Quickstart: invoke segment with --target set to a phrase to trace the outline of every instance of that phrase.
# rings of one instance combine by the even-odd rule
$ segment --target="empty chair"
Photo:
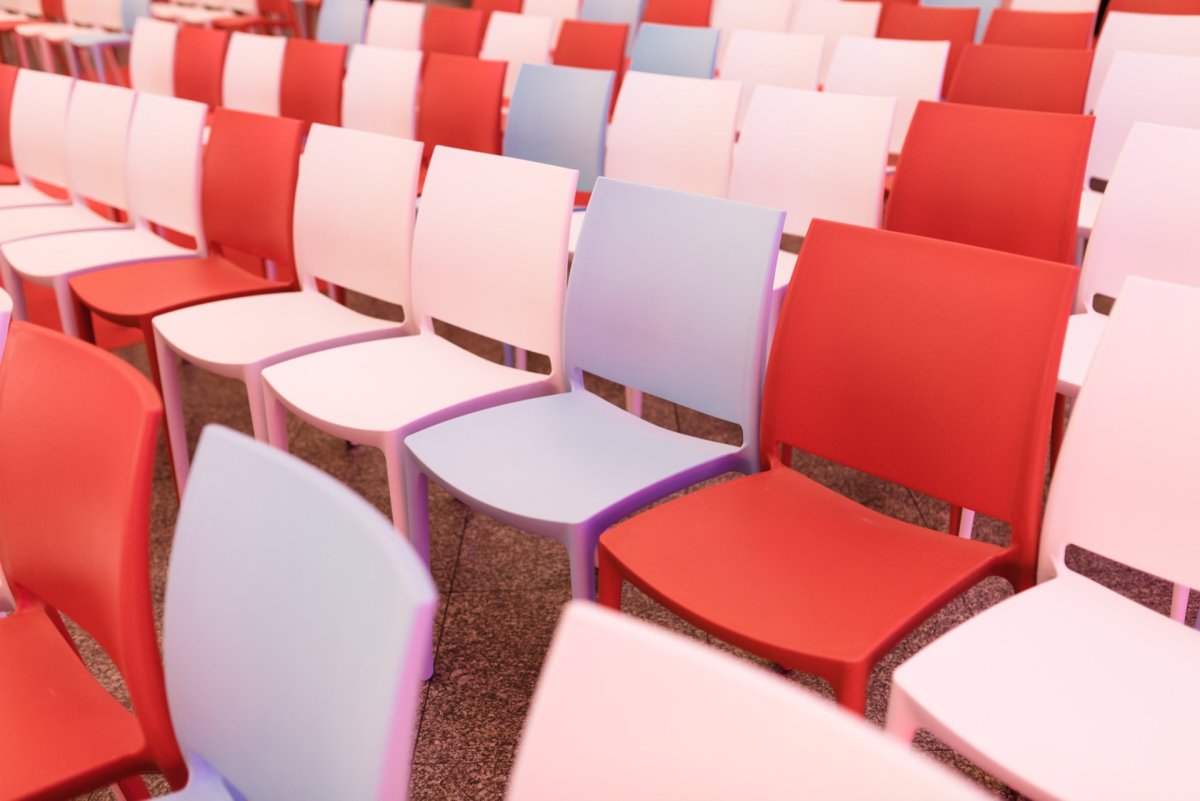
[[[4,342],[6,338],[11,317],[12,309],[12,301],[10,296],[0,287],[0,357],[2,357],[4,350]]]
[[[641,21],[646,0],[582,0],[579,19],[589,21],[623,24],[627,26],[628,37],[626,45],[627,52],[632,48],[633,40],[635,34]]]
[[[943,95],[948,88],[959,62],[964,47],[973,42],[978,22],[979,8],[930,7],[892,2],[884,5],[877,34],[881,38],[916,40],[949,41],[950,45],[942,90]]]
[[[718,29],[643,23],[636,36],[630,60],[629,69],[637,71],[696,78],[713,78],[719,33]]]
[[[364,45],[354,45],[350,50],[342,92],[341,120],[344,127],[381,133],[408,139],[415,139],[416,102],[423,59],[421,51]]]
[[[1030,11],[1044,13],[1087,13],[1096,14],[1099,6],[1099,0],[1010,0],[1009,8],[1016,11]]]
[[[731,37],[736,31],[747,31],[777,33],[785,33],[788,29],[792,8],[792,0],[756,0],[752,3],[741,0],[713,0],[711,12],[711,26],[720,30],[721,34],[718,51],[718,71],[723,70],[724,60]]]
[[[63,188],[67,183],[65,163],[67,111],[74,81],[66,76],[24,69],[16,75],[11,104],[9,127],[13,166],[18,178],[17,185],[0,185],[0,208],[65,203],[67,199]]]
[[[487,23],[487,15],[481,10],[429,5],[425,12],[422,33],[422,46],[426,53],[439,53],[473,57],[478,55],[481,47]]]
[[[984,44],[1007,45],[1030,47],[1079,48],[1090,48],[1092,44],[1092,34],[1094,27],[1094,13],[1053,13],[996,9],[981,40]]]
[[[882,6],[881,2],[802,2],[797,5],[791,18],[790,31],[794,33],[817,34],[825,37],[820,74],[820,81],[824,83],[841,36],[876,37]]]
[[[1095,55],[1085,108],[1090,113],[1095,109],[1110,67],[1118,51],[1129,50],[1178,55],[1200,56],[1200,15],[1168,15],[1113,12],[1106,15],[1104,26],[1095,44]]]
[[[976,41],[980,40],[989,24],[990,18],[994,12],[1000,10],[1003,4],[1002,0],[925,0],[920,5],[934,7],[949,7],[956,8],[960,7],[977,8],[979,13],[975,36]]]
[[[549,59],[549,53],[553,44],[554,24],[552,18],[518,13],[495,11],[491,15],[479,54],[480,58],[507,62],[507,68],[504,89],[504,98],[511,98],[522,64],[545,64]]]
[[[946,101],[1040,111],[1082,114],[1092,59],[1091,50],[971,44],[967,46],[946,96]]]
[[[1106,7],[1107,11],[1113,11],[1183,15],[1191,15],[1200,14],[1200,2],[1196,0],[1112,0]]]
[[[616,75],[614,90],[614,101],[619,91],[625,68],[625,53],[629,27],[621,24],[575,20],[565,20],[561,26],[552,60],[555,65],[614,71]]]
[[[280,114],[304,121],[329,125],[341,125],[342,94],[347,50],[348,46],[293,37],[287,40],[280,80]]]
[[[895,671],[888,717],[888,730],[905,739],[924,727],[1025,797],[1058,799],[1189,798],[1196,784],[1189,731],[1200,709],[1194,667],[1200,660],[1200,635],[1074,571],[1065,556],[1069,545],[1185,586],[1200,586],[1200,568],[1191,531],[1190,499],[1200,441],[1196,404],[1200,401],[1200,289],[1132,278],[1125,285],[1072,414],[1071,427],[1051,480],[1039,556],[1040,585],[995,605],[934,641]]]
[[[213,426],[202,434],[194,475],[176,527],[167,582],[164,621],[164,666],[171,717],[190,772],[180,798],[319,798],[406,799],[412,745],[420,702],[422,649],[431,632],[438,596],[424,565],[376,509],[344,486],[307,465],[231,431]],[[311,600],[313,587],[322,587],[322,612],[294,625],[280,625]],[[338,646],[314,649],[315,642]]]
[[[413,50],[420,50],[422,46],[422,33],[426,6],[422,3],[415,3],[402,0],[376,0],[371,5],[365,33],[364,42],[368,45]]]
[[[176,48],[174,71],[175,96],[204,103],[212,108],[222,105],[223,85],[226,55],[230,44],[230,32],[223,30],[188,25],[180,26]],[[239,59],[239,68],[250,65],[247,60]],[[269,58],[268,63],[274,69],[274,60]]]
[[[332,0],[321,4],[317,18],[315,39],[322,42],[346,45],[358,44],[364,41],[369,9],[368,0]]]
[[[599,549],[599,603],[618,608],[625,580],[691,623],[775,663],[826,678],[843,707],[865,713],[869,678],[874,664],[924,619],[985,576],[1000,575],[1021,589],[1033,584],[1053,381],[1075,280],[1074,267],[924,238],[818,220],[809,229],[776,332],[765,379],[760,439],[766,471],[699,490],[634,516],[603,533]],[[793,447],[938,498],[982,510],[1011,524],[1011,541],[1006,547],[953,537],[874,512],[792,469],[780,452]]]
[[[11,65],[0,65],[0,185],[10,185],[18,182],[18,176],[13,164],[11,136],[11,116],[13,96],[17,79],[19,74],[19,69]]]
[[[518,14],[522,12],[522,0],[471,0],[470,5],[471,9],[477,9],[483,11],[489,18],[495,12],[509,13]]]
[[[181,28],[173,23],[148,17],[138,17],[134,26],[129,54],[130,85],[137,91],[173,96],[175,92],[174,78],[177,36]]]
[[[814,90],[818,88],[819,67],[824,43],[823,37],[815,35],[736,30],[729,36],[720,75],[723,80],[739,81],[742,87],[739,99],[737,128],[741,130],[746,113],[758,85]]]
[[[431,52],[426,59],[417,119],[417,139],[425,144],[421,181],[435,148],[439,145],[494,154],[501,153],[500,123],[506,67],[505,63]]]
[[[921,101],[935,101],[940,99],[950,45],[949,41],[908,41],[849,36],[841,36],[824,82],[825,91],[896,98],[896,113],[891,136],[890,151],[898,154],[903,146],[917,104]]]
[[[288,38],[233,32],[224,62],[222,88],[222,105],[228,108],[275,116],[280,116],[281,83]]]
[[[645,0],[642,22],[658,24],[709,27],[713,0]]]
[[[524,0],[521,11],[526,14],[548,16],[559,22],[565,20],[578,18],[580,7],[580,0]]]

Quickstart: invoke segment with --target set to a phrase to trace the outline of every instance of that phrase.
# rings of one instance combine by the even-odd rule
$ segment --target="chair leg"
[[[973,534],[973,526],[975,518],[975,511],[968,509],[963,509],[958,527],[956,532],[959,537],[965,539],[971,539]]]
[[[409,498],[402,442],[397,435],[383,446],[393,522],[395,528],[400,534],[411,537],[408,532],[409,516]],[[429,560],[428,545],[428,535],[426,534],[425,550],[420,553],[428,565]],[[427,496],[427,477],[425,483],[425,493]],[[425,509],[426,517],[429,512]]]
[[[1182,623],[1185,619],[1190,595],[1190,589],[1184,585],[1175,584],[1173,590],[1170,617],[1174,620]]]
[[[271,387],[264,382],[262,389],[262,398],[264,409],[266,436],[266,441],[272,446],[284,452],[289,452],[288,419],[288,413],[286,408],[279,400],[277,395]]]
[[[573,598],[592,601],[596,598],[595,558],[597,536],[589,527],[573,527],[568,534],[566,544],[568,554]]]
[[[179,372],[179,358],[155,332],[154,344],[159,372],[164,408],[164,413],[169,452],[171,456],[178,497],[182,499],[188,476],[189,466],[186,431]]]
[[[631,414],[637,417],[642,417],[643,399],[643,393],[639,390],[629,387],[625,387],[625,396],[626,410]]]
[[[0,252],[0,282],[10,296],[13,304],[13,318],[23,321],[28,321],[28,312],[23,279],[11,266],[7,260]]]
[[[81,307],[74,298],[68,283],[69,276],[59,276],[53,280],[52,284],[63,332],[72,338],[82,339],[82,327],[79,315]]]
[[[952,534],[956,534],[960,531],[963,515],[963,511],[962,507],[951,504],[949,512],[949,517],[948,532]]]
[[[885,723],[885,729],[889,735],[906,743],[911,743],[920,727],[910,697],[893,683]]]
[[[121,780],[109,788],[116,801],[148,801],[151,797],[141,777],[136,775]]]
[[[1050,468],[1052,473],[1055,466],[1065,433],[1065,412],[1066,396],[1056,393],[1055,397],[1052,415],[1050,453]]]
[[[393,441],[386,444],[384,451],[387,464],[390,489],[394,477],[398,475],[403,481],[402,492],[408,494],[407,517],[405,523],[410,541],[414,549],[428,567],[430,560],[430,529],[428,476],[422,472],[415,460],[404,451],[401,438],[397,435]],[[432,629],[426,650],[423,677],[426,681],[432,676],[434,668],[434,647]]]
[[[621,596],[624,581],[616,562],[604,547],[599,547],[598,552],[599,575],[598,584],[598,595],[597,602],[601,605],[620,611],[621,607]]]
[[[843,669],[842,674],[831,681],[839,704],[848,711],[852,712],[865,717],[870,673],[869,667],[850,665]]]

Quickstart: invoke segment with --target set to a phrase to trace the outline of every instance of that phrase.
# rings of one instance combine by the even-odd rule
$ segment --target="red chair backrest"
[[[1079,204],[1094,117],[922,101],[917,107],[899,160],[883,226],[889,229],[1068,263],[1074,262]]]
[[[983,44],[1063,48],[1091,48],[1096,15],[1089,13],[1053,13],[996,9],[990,18],[982,40]]]
[[[10,127],[12,98],[19,69],[14,66],[5,64],[0,66],[0,163],[9,167],[13,167],[13,161],[11,147],[11,131]]]
[[[522,10],[523,0],[472,0],[470,7],[477,10],[483,11],[486,19],[490,19],[490,14],[494,11],[499,11],[513,13],[521,13]]]
[[[613,89],[612,103],[614,107],[623,78],[626,48],[629,26],[625,24],[574,20],[563,20],[552,61],[554,65],[615,71],[616,76]]]
[[[646,0],[643,16],[643,21],[652,23],[707,27],[710,23],[712,0]]]
[[[1093,51],[1086,49],[1067,49],[994,45],[969,45],[964,51],[957,70],[947,92],[946,100],[951,102],[1082,115],[1091,69]]]
[[[281,81],[280,109],[281,115],[309,122],[340,126],[341,122],[342,88],[348,46],[299,38],[289,38],[285,50]]]
[[[182,24],[177,37],[174,61],[174,76],[175,96],[205,103],[214,109],[221,104],[224,63],[230,35],[229,31]]]
[[[1105,11],[1116,11],[1136,13],[1185,15],[1200,15],[1200,0],[1110,0]]]
[[[423,163],[428,164],[435,146],[441,145],[499,155],[501,147],[500,118],[506,63],[432,52],[427,58],[417,121],[416,138],[425,145]]]
[[[474,57],[478,55],[481,48],[489,14],[480,9],[473,8],[469,9],[432,5],[428,5],[424,16],[422,46],[426,53],[443,53]]]
[[[928,7],[893,3],[884,3],[878,30],[878,37],[895,39],[949,41],[950,45],[942,91],[945,92],[957,66],[964,46],[973,41],[979,14],[979,8]]]

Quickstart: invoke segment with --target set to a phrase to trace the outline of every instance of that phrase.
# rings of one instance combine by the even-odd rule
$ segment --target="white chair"
[[[283,66],[287,37],[269,36],[239,32],[234,32],[231,36],[224,63],[222,83],[222,95],[223,105],[228,108],[280,117],[280,103]]]
[[[550,51],[554,45],[554,22],[552,18],[521,13],[493,11],[490,16],[478,58],[507,62],[508,66],[503,89],[503,97],[510,100],[522,63],[548,64]]]
[[[1091,113],[1095,108],[1110,67],[1118,51],[1129,50],[1170,54],[1200,56],[1200,15],[1180,15],[1146,14],[1114,11],[1106,14],[1103,28],[1095,44],[1093,65],[1084,107],[1085,113]]]
[[[891,153],[900,153],[918,102],[922,100],[936,101],[940,99],[950,45],[949,41],[915,41],[843,36],[839,41],[828,71],[824,87],[826,91],[852,94],[896,97],[896,113],[891,135],[890,148]]]
[[[423,55],[419,50],[404,50],[368,45],[355,45],[350,48],[343,85],[342,104],[342,125],[347,128],[369,131],[409,139],[415,138],[416,101],[419,88]],[[391,0],[376,0],[383,3]]]
[[[421,50],[425,3],[405,2],[401,0],[376,0],[371,5],[367,21],[364,43],[368,45],[417,51]]]
[[[571,20],[578,19],[580,11],[580,0],[524,0],[522,7],[522,13],[532,15],[548,17],[553,20],[553,41],[557,42],[563,20]]]
[[[819,68],[825,39],[818,35],[735,30],[721,40],[728,43],[720,73],[720,79],[738,81],[743,85],[739,101],[737,128],[741,130],[748,107],[758,85],[814,90],[818,88]]]
[[[876,730],[797,685],[701,643],[589,603],[573,601],[564,608],[534,694],[508,784],[507,801],[573,801],[685,799],[700,801],[741,798],[765,801],[806,798],[840,801],[877,798],[935,801],[982,801],[984,794],[960,777],[922,756],[904,752]]]
[[[169,798],[229,801],[235,798],[273,799],[342,798],[401,801],[407,797],[412,744],[420,705],[422,650],[431,633],[438,595],[425,566],[376,509],[350,490],[306,464],[227,429],[210,426],[201,437],[194,474],[176,526],[167,581],[164,620],[164,674],[173,727],[188,768],[188,785]]]
[[[18,177],[18,184],[0,186],[0,208],[67,203],[68,197],[55,197],[35,187],[34,181],[56,187],[66,187],[66,120],[74,80],[69,77],[22,68],[15,81],[10,116],[10,133],[14,169]]]
[[[139,17],[134,26],[129,55],[130,83],[135,91],[174,96],[174,69],[175,47],[179,27],[173,23],[148,17]]]
[[[882,6],[882,2],[829,2],[825,0],[800,0],[791,17],[790,28],[791,33],[819,34],[825,37],[825,42],[820,71],[820,79],[823,84],[841,36],[876,37]]]
[[[724,69],[724,58],[732,34],[736,31],[749,31],[775,33],[787,32],[793,5],[792,0],[714,0],[711,7],[710,26],[719,29],[721,33],[718,49],[718,72]]]
[[[1049,492],[1041,538],[1039,572],[1043,583],[996,605],[937,639],[894,671],[887,728],[904,739],[923,728],[1023,795],[1036,799],[1187,799],[1196,796],[1193,726],[1200,715],[1200,693],[1195,678],[1200,659],[1200,634],[1074,572],[1064,561],[1069,544],[1185,586],[1200,586],[1200,569],[1191,507],[1200,455],[1200,289],[1130,277],[1124,287],[1077,402]]]

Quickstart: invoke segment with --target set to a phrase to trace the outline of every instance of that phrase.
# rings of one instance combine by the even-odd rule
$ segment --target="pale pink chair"
[[[134,26],[129,53],[130,84],[135,91],[174,96],[174,65],[178,25],[149,17],[139,17]]]
[[[1048,13],[1087,13],[1096,14],[1100,5],[1099,0],[1010,0],[1008,8],[1015,11],[1026,11]]]
[[[280,104],[283,67],[287,37],[269,36],[240,32],[234,32],[231,36],[224,64],[222,87],[222,105],[228,108],[280,117]]]
[[[791,18],[789,30],[793,33],[819,34],[825,37],[826,43],[821,62],[820,79],[823,84],[838,44],[842,36],[876,37],[882,7],[882,2],[830,2],[808,0],[797,3]]]
[[[718,49],[718,73],[723,69],[723,60],[732,34],[736,31],[746,31],[780,33],[787,32],[794,0],[713,0],[710,15],[710,26],[720,30],[721,34]]]
[[[366,45],[355,45],[350,48],[342,95],[342,127],[390,135],[408,139],[415,138],[416,107],[424,53],[418,50],[406,50]],[[389,0],[376,0],[376,4]]]
[[[1084,109],[1087,114],[1094,110],[1114,58],[1119,51],[1139,51],[1169,54],[1200,56],[1200,15],[1148,14],[1113,11],[1106,14],[1103,27],[1095,43],[1093,65]]]
[[[580,0],[524,0],[521,11],[525,14],[549,17],[553,20],[553,40],[556,44],[564,20],[571,20],[578,19],[580,11]]]
[[[550,17],[500,11],[493,11],[490,16],[479,55],[483,59],[508,62],[503,92],[504,99],[510,99],[523,63],[542,64],[548,63],[555,32],[554,20]]]
[[[68,77],[45,72],[23,69],[18,74],[14,88],[10,115],[11,149],[18,183],[14,185],[0,185],[0,208],[67,203],[68,199],[64,192],[61,197],[53,196],[35,186],[34,181],[54,187],[66,187],[66,119],[74,80]]]
[[[574,601],[565,606],[538,681],[508,785],[506,801],[658,801],[663,798],[696,801],[815,799],[830,801],[878,798],[930,801],[981,801],[985,796],[968,782],[923,756],[906,753],[873,728],[795,684],[709,646],[590,603]]]
[[[727,43],[720,75],[721,79],[741,82],[742,88],[739,101],[737,127],[740,132],[748,108],[758,85],[814,90],[818,89],[818,76],[824,39],[818,35],[735,30],[721,41]]]
[[[1005,600],[939,638],[895,670],[887,726],[893,734],[906,739],[923,728],[1023,795],[1036,799],[1186,799],[1196,796],[1194,723],[1200,715],[1200,693],[1195,678],[1200,659],[1200,634],[1068,568],[1065,551],[1073,545],[1184,586],[1200,586],[1200,567],[1191,508],[1200,455],[1200,289],[1131,277],[1125,284],[1073,413],[1072,422],[1050,487],[1040,545],[1040,585]]]
[[[425,4],[400,0],[376,0],[371,5],[368,15],[364,43],[373,46],[420,51],[422,44],[422,35],[425,12]]]

